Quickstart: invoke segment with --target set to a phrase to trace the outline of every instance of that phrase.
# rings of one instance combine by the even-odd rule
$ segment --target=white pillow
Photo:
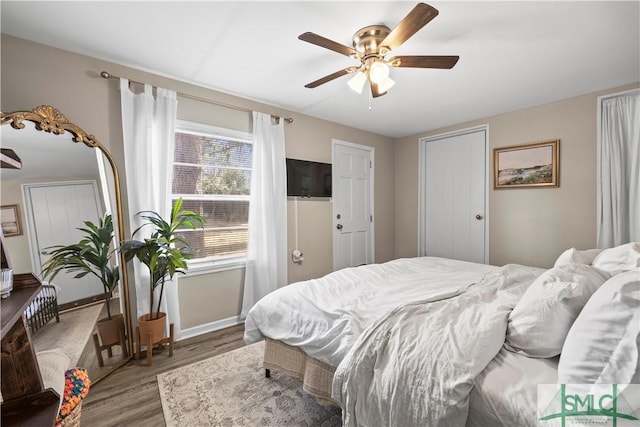
[[[56,349],[40,351],[36,355],[43,382],[45,388],[52,388],[57,392],[60,397],[61,402],[64,396],[65,376],[65,371],[71,367],[71,361],[69,357],[59,349],[57,347]]]
[[[596,256],[603,250],[599,249],[595,249],[579,250],[574,247],[566,250],[558,257],[554,265],[554,267],[570,264],[582,264],[591,265]]]
[[[614,275],[624,271],[628,271],[637,267],[640,267],[640,242],[632,242],[612,248],[605,249],[594,258],[592,265]]]
[[[505,347],[509,350],[531,357],[547,358],[556,356],[560,353],[567,334],[578,314],[591,296],[610,276],[605,272],[584,264],[569,264],[550,269],[539,276],[525,292],[514,308],[509,317]]]
[[[616,275],[599,288],[585,306],[569,332],[563,347],[558,368],[559,383],[570,384],[627,384],[640,382],[639,352],[640,340],[640,267],[636,269]]]

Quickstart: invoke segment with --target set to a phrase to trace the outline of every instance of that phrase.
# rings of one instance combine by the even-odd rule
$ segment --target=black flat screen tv
[[[332,193],[332,164],[286,158],[287,180],[287,196],[312,197],[331,197]]]

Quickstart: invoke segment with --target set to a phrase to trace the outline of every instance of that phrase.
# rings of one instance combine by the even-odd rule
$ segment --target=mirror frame
[[[73,136],[73,142],[82,143],[90,148],[98,148],[108,160],[113,172],[114,176],[116,211],[118,224],[118,237],[120,242],[125,241],[119,174],[116,164],[111,154],[96,138],[68,120],[59,110],[49,105],[42,105],[30,111],[17,111],[9,113],[0,112],[0,126],[9,125],[15,129],[20,130],[25,128],[24,120],[34,122],[36,130],[51,133],[55,135],[62,135],[68,132]],[[111,369],[101,374],[96,378],[90,379],[94,385],[130,361],[133,357],[133,342],[131,314],[129,296],[127,264],[124,253],[120,252],[121,290],[124,300],[124,310],[126,314],[125,324],[127,340],[127,356]]]

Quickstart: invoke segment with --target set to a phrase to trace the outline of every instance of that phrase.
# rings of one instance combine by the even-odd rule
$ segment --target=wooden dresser
[[[30,340],[30,336],[24,316],[24,310],[39,292],[41,288],[41,284],[37,278],[31,274],[14,275],[13,290],[10,296],[0,301],[1,323],[1,390],[4,401],[0,409],[2,426],[54,426],[60,402],[59,395],[51,389],[44,389],[43,383],[35,352]]]

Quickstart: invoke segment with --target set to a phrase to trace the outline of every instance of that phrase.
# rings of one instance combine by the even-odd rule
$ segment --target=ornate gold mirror
[[[114,249],[124,238],[120,185],[117,167],[111,154],[95,137],[69,121],[60,111],[50,106],[41,106],[30,111],[0,112],[0,124],[3,160],[0,173],[2,214],[7,212],[13,216],[9,224],[3,217],[4,244],[15,274],[30,273],[55,290],[58,307],[63,308],[58,321],[54,318],[41,325],[31,327],[31,340],[36,352],[58,349],[69,356],[73,365],[86,368],[93,385],[123,365],[131,359],[132,339],[128,282],[125,256]],[[109,314],[113,318],[122,316],[116,337],[108,338],[98,326],[107,315],[102,282],[90,274],[79,278],[77,273],[62,271],[49,283],[42,273],[42,266],[51,255],[51,246],[75,244],[87,236],[79,228],[88,229],[85,220],[97,225],[109,213],[114,226],[113,242],[110,246],[110,266],[118,267],[120,280],[111,299]],[[38,315],[39,307],[35,306],[24,312],[27,318]]]

